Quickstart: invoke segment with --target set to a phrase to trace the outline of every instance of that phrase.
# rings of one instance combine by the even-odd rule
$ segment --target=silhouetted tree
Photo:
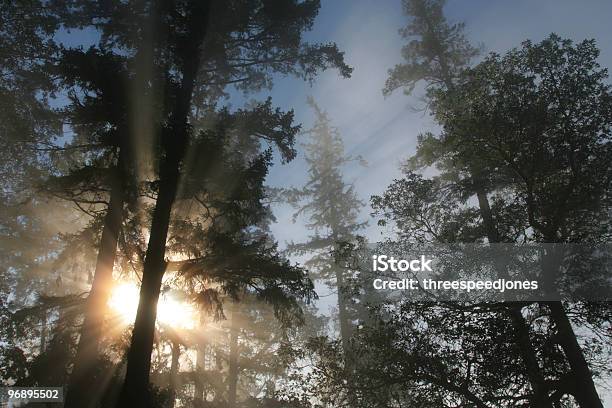
[[[401,50],[405,61],[389,71],[389,77],[382,93],[388,94],[399,88],[403,88],[406,93],[411,93],[418,81],[423,81],[427,87],[426,102],[429,106],[436,92],[453,90],[463,73],[470,65],[474,57],[479,54],[479,50],[471,45],[464,35],[464,24],[449,24],[443,14],[444,1],[406,0],[404,6],[405,13],[413,18],[410,24],[400,32],[404,37],[413,39]],[[528,329],[520,311],[520,307],[510,307],[508,311],[509,317],[513,323],[517,332],[516,339],[522,345],[519,349],[529,373],[538,404],[548,406],[543,376],[540,372],[535,353],[528,337]],[[469,192],[476,196],[488,241],[492,243],[500,242],[492,217],[486,186],[482,179],[484,175],[475,169],[471,169],[464,184],[471,186]]]
[[[45,192],[73,202],[93,217],[101,227],[96,264],[93,272],[71,378],[70,390],[66,402],[68,406],[91,406],[101,391],[99,381],[92,381],[98,362],[100,344],[106,327],[107,305],[113,285],[113,273],[120,233],[124,217],[124,206],[130,194],[134,202],[136,187],[134,180],[134,155],[129,137],[128,99],[129,79],[127,58],[101,49],[91,48],[87,51],[77,50],[64,50],[57,65],[70,102],[63,110],[73,132],[72,140],[63,147],[57,149],[61,159],[74,161],[76,165],[61,175],[52,177],[46,184]],[[127,191],[131,186],[132,194]]]
[[[436,118],[444,129],[440,138],[431,134],[421,137],[417,155],[408,162],[408,169],[436,165],[442,174],[433,180],[424,180],[408,171],[406,179],[395,182],[384,196],[375,198],[374,205],[392,219],[408,235],[418,234],[422,239],[446,242],[457,240],[469,242],[484,236],[490,243],[523,241],[548,242],[599,242],[609,234],[599,221],[609,215],[609,206],[603,192],[609,188],[607,161],[610,128],[609,87],[603,81],[606,74],[596,63],[597,51],[592,42],[585,42],[574,47],[570,42],[552,36],[541,44],[525,43],[522,49],[512,51],[502,58],[494,54],[472,69],[465,68],[448,86],[432,87],[428,93],[429,103]],[[507,307],[534,395],[530,402],[538,406],[556,404],[566,394],[574,395],[580,406],[601,406],[588,365],[563,306],[558,301],[544,305],[549,310],[550,324],[546,337],[555,339],[563,352],[538,339],[538,333],[532,332],[523,314],[541,316],[537,308]],[[589,199],[572,199],[578,190],[572,181],[572,173],[580,173]],[[460,204],[473,195],[477,197],[478,213]],[[586,325],[596,333],[602,332],[596,319]],[[583,154],[592,158],[577,162],[574,156]],[[571,368],[569,373],[562,368],[565,357]],[[581,382],[579,389],[568,385],[573,382]],[[493,191],[492,204],[488,195]],[[544,380],[553,376],[558,380]],[[604,176],[597,177],[592,171]]]
[[[146,11],[146,22],[136,50],[142,58],[142,78],[136,79],[146,87],[153,84],[153,93],[160,96],[159,106],[164,114],[153,118],[152,133],[159,137],[159,164],[156,202],[152,217],[149,240],[145,257],[140,299],[128,358],[126,378],[119,405],[129,406],[146,399],[157,302],[166,265],[165,257],[166,241],[172,208],[178,191],[182,165],[188,147],[193,140],[190,116],[194,109],[193,103],[202,87],[213,88],[225,77],[210,67],[225,68],[221,71],[227,75],[243,75],[235,81],[244,89],[258,88],[270,84],[269,72],[293,73],[311,79],[319,70],[336,65],[345,76],[351,73],[334,45],[313,46],[302,43],[301,33],[310,27],[318,9],[318,2],[285,2],[281,4],[253,3],[200,2],[186,1],[167,6],[154,2]],[[277,145],[286,160],[293,158],[292,144],[293,132],[285,121],[265,128],[265,132],[257,133],[257,129],[247,128],[246,133],[269,139]],[[240,248],[226,240],[220,242],[218,249]],[[208,135],[222,137],[227,129],[220,129]],[[212,143],[207,155],[213,155],[216,146]],[[155,81],[150,81],[147,70],[151,70]],[[271,301],[273,293],[264,293]],[[264,161],[260,164],[265,168],[268,164]],[[259,258],[265,262],[275,260]],[[241,259],[233,253],[232,258]],[[164,85],[163,96],[160,84]],[[300,293],[296,286],[294,293]]]
[[[52,73],[46,68],[57,54],[58,47],[51,39],[60,26],[58,15],[52,10],[45,9],[39,1],[0,4],[0,56],[0,196],[0,231],[0,257],[2,264],[0,271],[2,298],[0,309],[2,324],[2,352],[3,381],[21,381],[32,371],[31,354],[46,350],[53,338],[50,325],[56,316],[45,307],[37,308],[25,318],[18,318],[19,311],[39,302],[42,289],[51,286],[55,279],[46,272],[57,262],[57,254],[62,250],[63,244],[54,234],[49,215],[64,216],[63,207],[54,206],[37,195],[37,186],[53,168],[48,148],[53,145],[61,128],[58,114],[50,107],[55,87]]]
[[[609,222],[610,204],[607,192],[610,188],[609,162],[612,122],[612,96],[610,85],[606,84],[607,72],[596,63],[598,52],[593,41],[585,41],[575,45],[552,34],[540,44],[524,43],[521,49],[511,51],[503,57],[493,55],[466,73],[464,81],[452,91],[443,93],[435,99],[435,111],[444,131],[439,139],[431,138],[423,140],[422,146],[438,143],[438,148],[424,154],[445,169],[451,160],[454,174],[481,174],[480,179],[489,190],[499,191],[497,198],[503,202],[502,193],[510,192],[532,232],[528,239],[538,242],[556,243],[581,242],[595,243],[605,241],[609,235]],[[559,302],[545,303],[556,331],[556,339],[567,357],[573,381],[580,386],[566,391],[574,395],[580,406],[602,406],[593,383],[592,374],[563,305]],[[548,253],[546,259],[560,254]],[[556,271],[544,271],[555,276]]]

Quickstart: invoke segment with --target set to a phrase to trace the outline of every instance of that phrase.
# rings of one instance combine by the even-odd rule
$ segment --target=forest
[[[508,2],[425,0],[354,1],[334,0],[0,0],[0,407],[152,408],[612,408],[612,96],[611,5],[604,1]],[[378,286],[383,279],[399,279],[375,265],[389,256],[417,260],[402,270],[429,271],[435,279],[498,279],[534,282],[538,292],[455,291],[451,296],[422,291],[414,295]],[[62,387],[59,401],[8,397],[8,391]]]

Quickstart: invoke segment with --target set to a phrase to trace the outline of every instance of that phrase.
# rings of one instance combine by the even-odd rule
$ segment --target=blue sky
[[[312,95],[320,106],[326,110],[342,134],[348,155],[362,155],[369,164],[366,168],[351,164],[345,170],[346,180],[354,183],[361,198],[367,202],[372,194],[380,193],[395,178],[400,176],[399,164],[414,152],[417,134],[436,128],[428,114],[423,112],[414,112],[409,108],[419,106],[418,95],[407,97],[400,91],[385,99],[381,91],[389,68],[401,61],[400,50],[404,41],[397,32],[407,22],[399,0],[390,1],[322,0],[320,13],[312,32],[307,36],[310,41],[334,41],[345,53],[346,61],[355,68],[351,79],[342,79],[334,70],[323,73],[312,86],[294,78],[278,78],[272,91],[262,93],[261,97],[270,95],[276,105],[296,110],[296,118],[307,130],[315,116],[305,102],[307,95]],[[462,0],[449,0],[445,10],[448,19],[456,22],[465,21],[468,38],[474,43],[482,43],[486,52],[504,52],[526,40],[540,41],[553,32],[576,41],[595,38],[601,51],[600,62],[603,67],[612,67],[612,45],[609,40],[612,31],[609,27],[609,19],[612,14],[612,1],[590,1],[586,2],[541,0],[536,2],[524,0],[508,1]],[[272,186],[303,185],[306,178],[306,168],[301,154],[292,164],[273,166],[268,180]],[[274,209],[279,223],[272,229],[280,243],[291,240],[300,241],[306,236],[302,220],[291,224],[292,209],[281,206]],[[371,221],[366,233],[369,238],[375,240],[382,233]],[[364,207],[363,218],[369,217],[370,209]]]

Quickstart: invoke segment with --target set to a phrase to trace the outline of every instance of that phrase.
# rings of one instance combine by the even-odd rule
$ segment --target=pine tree
[[[315,102],[313,98],[309,98],[308,103],[315,110],[316,120],[314,126],[305,133],[309,136],[308,142],[304,145],[309,177],[307,184],[300,190],[288,191],[289,198],[299,209],[293,218],[303,215],[308,219],[306,226],[313,232],[306,243],[292,243],[287,247],[288,252],[297,255],[310,255],[305,264],[313,273],[313,277],[327,281],[328,285],[336,288],[340,337],[346,351],[348,350],[352,327],[351,299],[348,289],[351,272],[343,266],[339,256],[344,245],[355,242],[359,231],[364,227],[365,223],[358,221],[359,212],[363,205],[356,195],[353,186],[344,181],[342,173],[342,166],[356,159],[345,155],[342,139],[337,128],[334,128],[328,115]]]
[[[58,66],[50,70],[61,75],[64,90],[69,90],[72,104],[65,112],[70,118],[76,135],[68,149],[83,149],[72,156],[64,155],[66,150],[51,146],[56,154],[78,164],[46,184],[46,192],[68,199],[78,205],[87,204],[102,232],[101,245],[79,346],[68,405],[89,406],[95,399],[95,394],[86,391],[96,384],[87,367],[94,360],[116,253],[118,244],[130,245],[127,234],[122,237],[119,232],[122,222],[133,223],[124,219],[125,203],[137,195],[136,186],[130,183],[133,173],[144,171],[154,173],[158,180],[150,184],[156,197],[148,254],[144,257],[145,279],[142,292],[153,297],[142,302],[145,313],[141,309],[135,331],[137,350],[129,356],[128,382],[135,381],[146,396],[148,348],[160,278],[165,268],[165,243],[180,177],[187,175],[187,148],[198,144],[212,163],[202,170],[215,170],[222,162],[213,163],[229,133],[253,136],[277,146],[287,161],[293,157],[292,140],[297,128],[291,125],[293,115],[271,110],[269,103],[238,113],[221,113],[219,122],[232,128],[195,129],[195,124],[213,115],[212,123],[218,120],[213,108],[230,83],[245,91],[271,86],[270,72],[291,73],[309,80],[321,69],[337,67],[345,77],[351,72],[334,44],[312,45],[301,41],[302,32],[310,28],[319,6],[317,1],[276,4],[241,2],[180,2],[173,4],[146,2],[74,3],[65,9],[49,8],[61,16],[64,27],[91,27],[101,34],[100,44],[87,51],[68,50],[61,55]],[[222,207],[241,219],[237,222],[225,215],[230,228],[210,231],[208,238],[218,235],[216,251],[245,250],[248,256],[257,256],[258,266],[271,273],[262,285],[260,295],[273,303],[283,297],[273,291],[291,295],[312,294],[299,271],[275,256],[273,246],[240,238],[238,231],[257,222],[266,210],[257,206],[258,194],[244,200],[245,190],[236,189],[225,195]],[[252,157],[242,179],[256,184],[247,192],[257,194],[270,161],[270,152]],[[220,210],[219,205],[200,189],[202,205]],[[305,283],[284,291],[277,284],[289,281]],[[249,268],[234,266],[234,272],[237,276]],[[135,364],[142,375],[132,375]],[[192,258],[191,271],[199,270]],[[246,275],[245,282],[260,278]],[[209,8],[215,17],[208,20]],[[135,145],[145,148],[130,151]],[[289,270],[288,280],[281,275]]]
[[[4,381],[23,381],[31,372],[31,354],[46,350],[50,343],[50,321],[54,317],[49,308],[32,306],[42,303],[40,294],[56,280],[46,272],[56,263],[57,255],[64,247],[50,226],[49,214],[65,215],[64,208],[51,204],[38,194],[38,186],[53,169],[49,147],[53,145],[61,127],[58,113],[49,106],[55,89],[53,74],[47,69],[57,54],[58,46],[51,40],[61,24],[56,11],[45,9],[40,1],[6,3],[0,4],[0,89],[0,203],[0,230],[1,290],[0,314],[3,343],[0,351],[3,370],[2,377]]]
[[[480,49],[472,46],[466,38],[464,32],[464,23],[449,24],[443,14],[444,1],[406,0],[404,4],[404,12],[414,19],[401,33],[405,38],[413,38],[401,51],[405,61],[391,70],[383,93],[388,94],[399,88],[403,88],[406,93],[411,93],[417,82],[422,81],[427,85],[426,101],[429,106],[437,93],[454,89],[465,70],[469,68],[473,58],[480,54]],[[539,365],[528,336],[529,330],[519,309],[509,307],[508,314],[517,331],[516,340],[521,344],[520,351],[528,371],[538,404],[548,406],[543,376],[540,372]],[[468,194],[475,194],[479,204],[479,208],[487,238],[490,243],[500,242],[500,237],[494,224],[488,196],[489,187],[486,183],[487,176],[476,167],[468,169],[463,184],[468,185]],[[421,152],[435,151],[438,145],[427,142],[431,140],[426,135],[423,139]],[[449,179],[457,176],[449,174]]]
[[[461,64],[461,69],[447,71],[456,75],[441,75],[436,82],[421,77],[432,84],[427,93],[428,103],[444,131],[440,138],[430,134],[420,138],[417,155],[408,162],[407,169],[436,165],[442,172],[437,181],[458,193],[457,197],[441,196],[440,201],[462,200],[475,195],[482,224],[477,229],[478,221],[468,212],[461,216],[461,223],[469,227],[448,229],[448,215],[433,216],[444,229],[425,234],[431,239],[476,239],[480,235],[490,243],[516,241],[515,232],[533,228],[537,235],[534,239],[540,242],[558,242],[560,231],[550,232],[565,222],[573,225],[565,228],[566,234],[588,240],[606,236],[601,224],[589,218],[606,211],[604,202],[596,199],[597,205],[582,203],[589,211],[581,212],[586,217],[574,224],[568,212],[554,221],[541,222],[535,212],[558,213],[560,204],[569,198],[555,195],[556,186],[567,184],[561,176],[565,152],[554,152],[552,157],[538,158],[539,146],[548,145],[541,139],[554,136],[546,130],[550,119],[554,128],[569,119],[558,116],[558,112],[547,113],[545,107],[551,100],[554,106],[573,105],[563,98],[571,92],[580,95],[576,103],[587,106],[596,118],[596,127],[606,135],[607,96],[600,81],[606,73],[598,70],[593,44],[582,44],[574,49],[569,44],[553,36],[537,47],[527,42],[522,50],[510,52],[501,62],[493,55],[473,69]],[[581,406],[601,406],[589,369],[566,313],[560,303],[547,304],[551,311],[551,324],[572,369],[571,376],[582,383],[580,390],[569,388],[561,380],[556,391],[545,379],[544,371],[555,370],[554,366],[539,368],[542,363],[537,357],[535,340],[521,308],[511,306],[506,309],[515,330],[515,336],[534,394],[533,404],[550,406],[565,393],[572,394]],[[527,203],[509,202],[506,197],[516,177],[531,167],[534,163],[541,163],[555,182],[549,183],[538,192],[542,195],[536,206],[534,185],[523,187],[516,197],[527,197]],[[592,151],[587,141],[590,130],[584,127],[564,127],[559,134],[585,143],[575,144],[577,151]],[[515,173],[509,174],[501,165],[503,157],[508,158],[508,149],[516,147],[518,142],[530,147],[529,151],[521,149],[525,161],[522,166],[506,163]],[[380,210],[404,213],[405,207],[392,198],[396,194],[390,191],[387,199],[377,198],[375,204]],[[415,75],[407,75],[402,83],[401,70],[396,69],[386,86],[388,91],[404,84],[414,84]],[[420,190],[413,175],[408,171],[405,185],[395,184],[391,189],[415,189],[412,194]],[[399,218],[417,231],[423,227],[406,213]],[[533,84],[529,72],[541,75],[542,84]],[[595,191],[603,191],[604,187],[596,184],[587,184]],[[444,60],[445,53],[440,53],[436,65]],[[574,118],[576,124],[586,123],[582,118]],[[528,133],[519,126],[533,126]],[[417,60],[409,52],[409,62]],[[427,197],[420,197],[425,202],[433,204]],[[428,210],[424,203],[419,211]],[[445,49],[443,42],[436,50]],[[445,208],[434,204],[432,208]]]
[[[489,188],[499,193],[497,200],[503,202],[502,193],[513,195],[533,233],[529,240],[547,243],[600,242],[609,236],[608,224],[600,221],[610,215],[608,166],[611,129],[612,96],[610,85],[606,84],[607,72],[597,64],[598,51],[593,41],[585,41],[576,45],[553,34],[538,45],[526,41],[520,49],[512,50],[503,57],[492,55],[476,67],[466,72],[465,81],[451,92],[442,93],[435,103],[435,110],[445,130],[438,140],[441,154],[435,161],[445,168],[455,156],[455,171],[478,169]],[[547,302],[543,304],[548,310],[555,329],[557,342],[567,357],[573,380],[581,386],[568,390],[582,406],[602,406],[592,379],[592,374],[566,311],[562,302]],[[551,269],[551,259],[562,255],[550,249],[545,256],[544,267]],[[544,270],[544,276],[557,276],[557,270]],[[500,231],[499,225],[494,225],[495,231]],[[494,223],[500,221],[492,217]]]
[[[147,14],[146,28],[136,54],[142,57],[142,77],[136,81],[146,86],[157,83],[148,79],[147,70],[158,71],[151,73],[164,84],[166,99],[160,101],[162,116],[153,118],[153,134],[159,137],[159,163],[156,201],[145,258],[140,300],[128,356],[126,379],[118,406],[132,406],[148,394],[148,379],[157,303],[166,266],[165,256],[166,242],[173,204],[176,200],[185,155],[194,135],[190,120],[194,102],[202,92],[212,91],[222,83],[227,83],[227,76],[241,75],[235,82],[245,89],[259,88],[270,83],[269,72],[293,73],[311,79],[319,70],[332,66],[338,67],[345,76],[351,73],[334,45],[309,45],[302,42],[301,33],[310,27],[319,7],[317,2],[287,2],[282,6],[247,2],[225,3],[184,1],[167,8],[154,2]],[[259,132],[260,120],[252,125],[247,122],[247,132],[275,142],[286,160],[292,158],[292,133],[288,122],[275,123]],[[228,249],[240,249],[233,242],[220,239],[217,249],[229,255]],[[210,136],[222,138],[227,129],[219,129]],[[271,267],[275,259],[258,259]],[[206,154],[213,155],[215,146],[212,142]],[[265,291],[262,295],[272,300],[274,294]],[[280,270],[269,270],[272,280]],[[153,94],[161,96],[161,89],[155,87]],[[264,169],[270,164],[265,161],[261,163]]]

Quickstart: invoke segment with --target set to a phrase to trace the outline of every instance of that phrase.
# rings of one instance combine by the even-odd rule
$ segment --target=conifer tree
[[[433,160],[444,168],[453,157],[458,159],[453,167],[460,175],[466,168],[473,174],[473,169],[487,175],[485,184],[498,193],[496,201],[503,203],[502,194],[512,193],[533,233],[529,240],[547,243],[587,243],[605,242],[609,236],[608,223],[600,221],[610,216],[610,205],[607,192],[610,188],[608,159],[612,125],[612,91],[606,82],[607,71],[600,68],[596,60],[599,52],[592,40],[576,44],[553,35],[538,44],[526,41],[520,49],[511,50],[503,57],[492,55],[476,67],[466,72],[465,79],[457,88],[436,98],[435,110],[445,129],[439,140],[438,158]],[[544,302],[555,330],[556,343],[562,348],[571,369],[569,374],[580,387],[566,390],[575,397],[580,406],[602,406],[592,379],[592,374],[566,309],[573,307],[559,302]],[[550,264],[552,258],[562,257],[561,253],[548,250],[544,260],[545,276],[558,276],[558,271]],[[492,216],[495,231],[500,231],[503,220]],[[545,278],[542,283],[550,291],[550,285]]]
[[[108,292],[117,247],[120,236],[125,201],[136,196],[136,186],[129,183],[134,171],[143,169],[131,165],[147,167],[157,180],[150,184],[156,197],[151,236],[144,262],[143,300],[138,315],[128,366],[127,384],[125,396],[146,395],[151,338],[160,279],[164,272],[166,237],[181,177],[191,171],[186,169],[194,163],[203,171],[218,170],[223,164],[214,158],[230,156],[219,153],[232,134],[238,134],[237,139],[252,137],[278,147],[286,161],[293,157],[292,143],[297,127],[292,125],[292,114],[273,110],[268,102],[247,112],[211,114],[218,98],[225,95],[225,88],[231,83],[245,92],[271,86],[271,72],[296,75],[310,81],[321,68],[337,67],[345,77],[351,72],[334,44],[311,45],[301,41],[302,32],[310,28],[319,6],[317,1],[292,2],[277,4],[242,2],[203,2],[183,1],[173,4],[146,2],[75,3],[61,11],[64,25],[93,28],[101,34],[100,44],[87,51],[71,50],[64,52],[57,68],[73,103],[66,112],[72,119],[76,137],[71,144],[83,149],[83,162],[47,184],[47,192],[66,198],[78,204],[87,203],[93,206],[97,218],[105,218],[93,287],[90,295],[73,374],[73,382],[67,405],[90,406],[95,398],[86,386],[95,384],[87,368],[94,359]],[[227,291],[234,291],[251,280],[263,280],[260,296],[271,302],[282,301],[282,295],[311,296],[311,291],[299,272],[274,254],[274,246],[241,237],[239,231],[252,226],[267,211],[257,204],[263,190],[259,188],[270,164],[270,152],[242,157],[241,180],[255,183],[245,190],[215,187],[225,197],[215,203],[210,185],[198,191],[204,209],[230,210],[223,216],[225,227],[208,230],[208,249],[215,241],[217,254],[244,251],[246,257],[258,257],[256,265],[270,273],[266,278],[248,274],[249,266],[232,264],[236,279]],[[198,146],[203,155],[191,163],[185,152],[192,146]],[[290,281],[305,283],[283,291],[276,283]],[[194,131],[194,125],[212,115],[207,129]],[[198,264],[203,259],[191,259],[190,272],[203,270]],[[151,152],[129,151],[136,145],[151,148]],[[201,167],[204,156],[211,160]],[[278,314],[292,314],[280,308]]]
[[[309,177],[307,184],[300,190],[289,191],[289,199],[298,209],[293,218],[303,215],[307,218],[307,228],[314,232],[305,243],[290,243],[287,249],[289,253],[309,256],[305,264],[313,273],[313,277],[326,281],[330,287],[335,288],[337,292],[338,317],[341,339],[344,349],[348,349],[352,323],[355,317],[351,311],[351,300],[348,288],[351,273],[338,259],[344,245],[355,242],[359,231],[364,227],[365,223],[358,221],[359,211],[364,205],[358,198],[352,185],[345,181],[342,172],[343,166],[356,159],[345,155],[343,142],[337,128],[333,126],[328,114],[317,105],[311,96],[307,102],[315,111],[316,119],[313,127],[306,132],[309,138],[304,146]]]
[[[77,154],[76,161],[80,166],[69,169],[65,174],[53,177],[47,182],[46,191],[54,196],[66,199],[89,209],[94,218],[101,219],[102,225],[96,263],[87,300],[75,358],[67,401],[67,406],[90,406],[100,391],[93,389],[99,384],[91,379],[98,363],[99,350],[106,324],[107,306],[113,285],[113,271],[123,222],[126,202],[133,200],[136,187],[134,179],[134,156],[132,143],[129,139],[128,108],[128,98],[126,92],[130,84],[127,69],[127,59],[111,52],[106,52],[102,49],[90,48],[87,52],[80,50],[65,50],[58,65],[65,86],[72,101],[64,110],[69,119],[74,136],[60,156],[64,159],[70,157],[71,149],[75,149]]]
[[[140,299],[130,348],[128,354],[126,379],[118,406],[132,406],[148,394],[148,381],[157,302],[166,265],[166,242],[173,204],[176,200],[183,165],[188,148],[193,140],[193,129],[190,118],[199,95],[211,96],[218,87],[231,79],[244,89],[257,89],[270,84],[269,72],[289,73],[311,79],[319,70],[337,66],[345,76],[351,73],[334,44],[310,45],[302,42],[301,33],[310,27],[318,9],[318,2],[312,1],[302,3],[287,1],[284,5],[246,2],[204,2],[184,1],[167,7],[154,1],[145,12],[144,29],[137,40],[136,56],[142,63],[137,81],[143,89],[153,86],[151,94],[163,98],[152,104],[158,109],[159,116],[149,118],[153,135],[158,138],[159,154],[156,204],[152,216],[149,240],[145,257]],[[289,161],[293,157],[291,116],[283,116],[281,120],[268,122],[266,116],[247,116],[245,133],[269,140],[278,146],[284,158]],[[207,157],[214,158],[216,145],[230,129],[220,127],[208,133],[210,142]],[[216,249],[227,256],[241,248],[231,240],[219,239]],[[258,259],[272,267],[278,258]],[[281,272],[282,268],[270,270],[272,280]],[[261,295],[273,300],[274,292],[263,291]],[[264,171],[269,162],[264,159],[260,164],[260,171]],[[118,41],[125,41],[125,34],[117,33]],[[295,287],[290,292],[300,294],[300,287]],[[252,270],[245,264],[243,271]],[[293,277],[300,281],[294,270]],[[156,79],[151,82],[149,75]]]
[[[385,92],[404,86],[410,92],[417,80],[423,79],[428,85],[427,100],[436,118],[444,127],[444,134],[441,138],[430,135],[421,136],[417,155],[408,162],[409,169],[435,164],[443,171],[440,178],[446,184],[458,189],[462,197],[476,196],[484,235],[490,243],[515,241],[512,232],[520,230],[533,223],[542,226],[533,212],[538,211],[534,201],[530,201],[531,210],[521,214],[517,206],[503,199],[508,183],[500,163],[485,164],[482,148],[492,141],[479,140],[479,134],[512,140],[527,133],[514,127],[502,136],[496,129],[501,129],[515,117],[517,106],[530,105],[531,114],[525,114],[516,122],[528,126],[529,119],[545,127],[543,117],[535,118],[540,112],[526,100],[510,99],[538,87],[521,75],[525,72],[535,71],[544,80],[537,96],[533,95],[533,100],[544,98],[559,99],[561,105],[565,104],[563,89],[573,86],[583,99],[579,103],[589,107],[591,99],[598,99],[601,109],[595,115],[601,119],[597,125],[606,135],[606,112],[605,94],[596,83],[604,74],[598,71],[593,57],[597,55],[584,44],[573,50],[566,41],[562,46],[556,36],[537,46],[527,43],[523,51],[511,52],[504,61],[493,68],[491,63],[480,64],[473,70],[468,67],[470,51],[464,53],[465,58],[452,57],[450,50],[467,50],[465,38],[459,35],[461,27],[444,25],[433,30],[421,30],[429,23],[440,19],[442,2],[406,1],[406,9],[416,17],[407,32],[421,35],[422,41],[413,40],[404,51],[407,62],[391,71]],[[564,344],[560,344],[576,378],[583,383],[579,390],[573,390],[560,383],[561,389],[553,390],[545,378],[538,359],[529,326],[520,307],[509,307],[508,312],[515,331],[515,336],[534,394],[532,402],[540,406],[549,406],[565,392],[573,394],[580,406],[601,406],[586,361],[562,306],[558,303],[547,305],[556,311],[551,313]],[[474,115],[465,105],[467,101],[488,106]],[[541,145],[543,132],[530,132],[531,143]],[[503,106],[492,101],[483,99],[484,95],[505,99]],[[442,40],[426,49],[420,47],[436,36]],[[532,164],[537,150],[522,151]],[[558,242],[557,232],[544,238],[544,242]],[[501,83],[509,87],[498,93],[489,90]],[[546,83],[558,91],[557,97],[547,92]],[[553,213],[558,212],[558,201],[548,203]],[[604,236],[602,230],[592,230],[591,238]],[[384,203],[384,199],[378,198],[379,209],[384,208],[394,200]],[[508,94],[512,86],[525,87],[522,91]],[[581,55],[583,66],[577,69],[576,55]],[[454,46],[449,47],[445,37],[457,40]],[[454,137],[459,128],[463,137],[460,142]],[[495,113],[491,113],[491,102],[500,108]],[[498,157],[505,148],[491,153],[493,157]],[[424,69],[425,61],[430,61],[431,70]],[[563,155],[553,160],[547,158],[546,164],[562,159]],[[469,236],[475,237],[480,234],[472,229]],[[428,6],[431,10],[423,15],[423,6]],[[527,198],[535,193],[527,187]],[[525,164],[525,169],[513,168],[520,173],[531,165]],[[574,128],[576,136],[585,129]],[[590,150],[586,144],[576,148]],[[548,184],[546,190],[554,189],[554,184]],[[560,219],[547,225],[558,225]],[[471,122],[464,121],[468,117],[474,118]],[[464,90],[471,89],[469,96]]]
[[[34,352],[42,352],[49,344],[50,313],[46,307],[30,308],[36,303],[40,303],[41,293],[56,279],[47,273],[54,263],[63,246],[50,226],[49,214],[64,215],[61,208],[54,206],[38,195],[38,186],[53,169],[49,147],[53,146],[61,128],[59,116],[50,106],[56,87],[48,67],[57,55],[58,47],[52,38],[61,25],[56,9],[48,10],[39,1],[5,3],[0,6],[0,148],[0,227],[1,290],[0,314],[3,342],[0,353],[3,371],[0,375],[4,381],[21,381],[31,372],[30,357]],[[25,309],[31,313],[19,313]]]
[[[431,0],[404,0],[404,12],[413,19],[408,26],[401,31],[402,36],[412,40],[402,49],[402,55],[405,61],[389,71],[389,75],[383,93],[388,94],[399,88],[403,88],[405,93],[411,93],[417,83],[421,81],[426,84],[426,104],[430,104],[436,93],[453,90],[460,79],[463,72],[470,67],[473,59],[480,53],[480,49],[472,46],[464,35],[464,23],[450,24],[444,16],[443,9],[445,1]],[[522,345],[519,349],[528,371],[538,404],[548,406],[544,382],[535,353],[529,339],[529,330],[519,309],[509,307],[508,314],[516,329],[516,340]],[[488,196],[487,176],[476,168],[468,169],[466,179],[462,183],[467,186],[466,193],[475,195],[478,201],[480,214],[488,241],[493,244],[501,241],[494,223]],[[428,144],[425,136],[422,151],[437,148]]]

